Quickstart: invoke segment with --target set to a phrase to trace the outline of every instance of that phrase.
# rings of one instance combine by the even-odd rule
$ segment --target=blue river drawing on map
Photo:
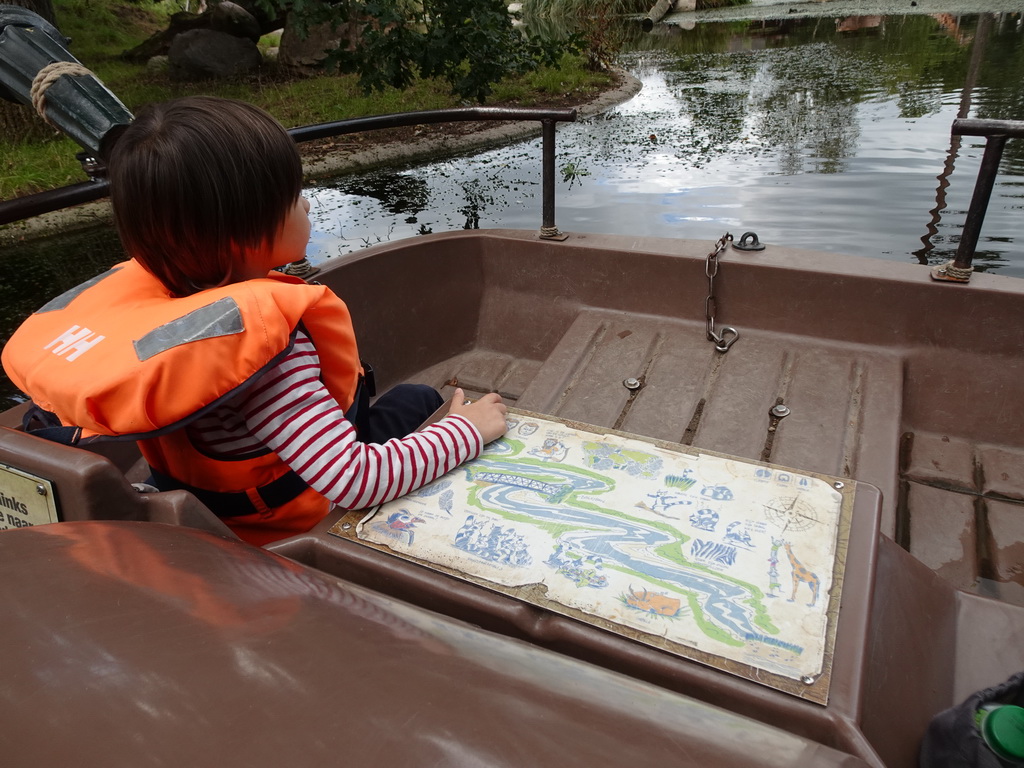
[[[658,556],[653,552],[658,546],[683,540],[654,527],[609,513],[572,506],[571,498],[580,493],[598,494],[614,486],[613,482],[573,471],[570,467],[554,464],[530,465],[482,456],[466,469],[472,480],[484,472],[487,479],[503,474],[521,476],[535,474],[558,477],[573,489],[568,493],[559,494],[560,498],[568,497],[569,503],[548,503],[541,493],[524,494],[520,486],[498,482],[479,489],[477,498],[484,507],[521,515],[571,528],[560,535],[559,540],[574,549],[616,564],[637,574],[677,585],[681,591],[694,593],[705,616],[740,640],[762,636],[762,630],[752,626],[751,609],[743,604],[759,602],[757,596],[750,589],[711,572],[688,569]],[[640,546],[649,553],[649,557],[641,557],[630,551]]]

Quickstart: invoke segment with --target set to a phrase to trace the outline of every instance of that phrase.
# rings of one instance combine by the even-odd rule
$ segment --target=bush
[[[553,66],[565,52],[576,52],[577,46],[570,40],[545,41],[522,34],[514,25],[505,0],[423,0],[417,3],[398,0],[345,0],[329,3],[312,0],[277,0],[289,14],[289,21],[300,33],[316,24],[328,22],[336,29],[353,26],[358,32],[348,37],[355,42],[330,53],[325,62],[326,67],[358,75],[360,86],[367,92],[406,87],[418,77],[444,79],[456,95],[482,103],[490,95],[493,85],[509,75],[526,73],[544,65]],[[269,10],[276,0],[260,0]]]

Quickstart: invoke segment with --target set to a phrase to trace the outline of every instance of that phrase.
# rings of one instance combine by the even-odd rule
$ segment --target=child
[[[101,436],[137,439],[159,489],[185,488],[194,492],[242,538],[258,546],[312,528],[334,503],[345,508],[366,508],[413,491],[480,453],[484,444],[505,433],[505,407],[493,392],[470,404],[457,389],[447,417],[417,433],[412,431],[442,404],[438,392],[426,386],[402,385],[387,393],[371,408],[347,307],[329,290],[270,270],[303,257],[310,233],[307,202],[301,195],[301,163],[293,141],[274,119],[256,107],[232,100],[194,96],[148,107],[117,137],[107,162],[115,223],[130,260],[49,302],[23,324],[3,350],[3,364],[11,379],[41,408],[75,430],[71,443]]]

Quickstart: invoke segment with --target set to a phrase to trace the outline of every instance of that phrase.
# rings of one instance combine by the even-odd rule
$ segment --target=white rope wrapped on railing
[[[61,76],[91,76],[93,72],[78,62],[56,61],[40,69],[34,78],[31,86],[30,95],[33,107],[40,116],[46,123],[59,130],[57,126],[49,119],[45,112],[45,93]]]

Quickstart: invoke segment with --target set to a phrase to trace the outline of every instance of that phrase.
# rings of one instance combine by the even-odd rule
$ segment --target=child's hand
[[[456,388],[448,414],[460,415],[469,420],[479,431],[485,444],[491,442],[504,434],[507,429],[505,418],[508,409],[501,401],[500,396],[496,393],[489,393],[472,403],[467,403],[462,388]]]

